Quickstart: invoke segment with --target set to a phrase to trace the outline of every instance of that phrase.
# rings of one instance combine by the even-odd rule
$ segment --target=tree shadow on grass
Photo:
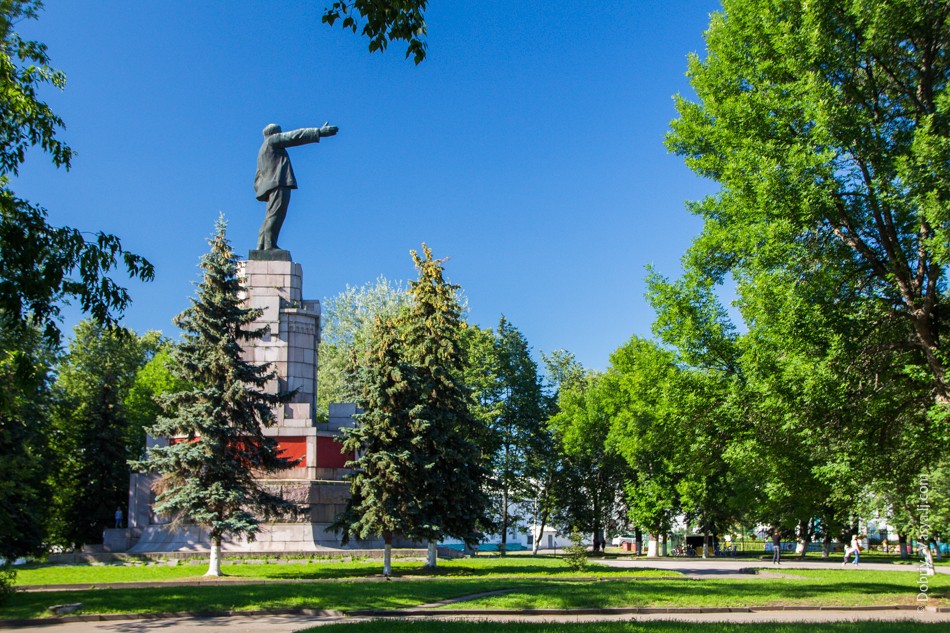
[[[797,580],[737,580],[731,581],[682,579],[661,581],[645,579],[634,582],[590,583],[551,583],[533,588],[529,591],[517,590],[504,595],[466,603],[469,607],[519,609],[542,608],[611,608],[656,606],[661,607],[740,607],[794,605],[834,606],[913,603],[917,591],[915,585],[905,583],[860,581],[856,582],[810,583]]]
[[[15,593],[0,606],[0,619],[48,617],[47,607],[54,604],[83,603],[83,614],[132,613],[170,613],[293,608],[330,609],[338,610],[407,608],[451,598],[505,588],[506,582],[449,580],[440,582],[385,582],[373,583],[357,582],[216,586],[181,586],[135,589],[105,589],[81,591],[25,592]]]

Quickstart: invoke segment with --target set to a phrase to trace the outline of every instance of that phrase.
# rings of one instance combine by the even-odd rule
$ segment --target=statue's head
[[[280,133],[282,130],[280,126],[276,124],[271,123],[266,126],[263,130],[263,135],[266,137],[275,134]]]

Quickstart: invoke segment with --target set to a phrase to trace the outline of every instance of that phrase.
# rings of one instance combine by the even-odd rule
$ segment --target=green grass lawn
[[[913,604],[917,593],[916,575],[899,572],[881,572],[846,569],[832,570],[787,570],[788,574],[801,579],[754,577],[747,579],[700,579],[655,580],[645,579],[637,582],[585,583],[562,582],[464,602],[466,608],[528,609],[593,607],[598,608],[645,607],[736,607],[798,605],[856,606]],[[950,577],[940,575],[932,578],[929,584],[930,605],[946,604],[950,585]]]
[[[109,588],[77,591],[17,592],[0,606],[0,618],[45,617],[49,605],[82,602],[84,613],[147,613],[305,608],[341,610],[386,609],[406,608],[503,589],[508,593],[458,602],[454,608],[500,608],[504,609],[630,607],[741,607],[787,605],[876,605],[913,604],[917,591],[916,574],[855,569],[781,570],[788,577],[752,576],[740,579],[691,579],[664,571],[593,568],[588,573],[603,580],[570,580],[575,574],[559,559],[467,558],[440,563],[438,571],[424,574],[420,562],[399,562],[401,578],[368,582],[350,578],[378,573],[380,561],[325,562],[262,565],[232,564],[225,568],[236,579],[313,579],[321,582],[282,584],[240,584],[220,586],[187,585],[152,588]],[[37,567],[21,571],[20,584],[36,584],[167,580],[198,577],[204,566],[78,566]],[[931,606],[949,603],[950,577],[942,574],[929,579]]]
[[[732,624],[726,623],[635,622],[583,623],[485,623],[457,621],[448,622],[386,620],[362,623],[330,625],[307,630],[307,633],[432,633],[442,633],[450,628],[453,633],[483,633],[487,631],[502,633],[749,633],[759,631],[774,633],[909,633],[919,631],[935,631],[947,629],[945,624],[925,624],[910,622],[793,623]]]
[[[234,586],[178,586],[138,589],[105,589],[81,591],[17,592],[0,605],[0,619],[34,618],[48,616],[47,608],[52,605],[78,602],[83,604],[83,614],[128,613],[153,613],[301,608],[337,610],[388,609],[408,608],[449,598],[510,587],[512,582],[505,580],[465,579],[447,579],[430,581],[351,582],[347,581],[307,584],[238,585]]]
[[[520,557],[493,558],[480,557],[440,561],[435,570],[425,570],[422,562],[413,560],[393,560],[394,576],[459,577],[660,577],[680,576],[679,572],[647,569],[627,570],[592,564],[583,572],[574,572],[562,559],[549,557],[526,558]],[[207,561],[183,561],[176,565],[166,563],[145,565],[139,564],[79,565],[31,565],[20,568],[16,580],[17,586],[68,584],[86,584],[199,580],[207,569]],[[254,579],[318,580],[323,579],[342,579],[380,575],[382,570],[382,560],[368,560],[316,559],[310,562],[251,564],[239,562],[225,562],[222,566],[223,573],[230,577]]]

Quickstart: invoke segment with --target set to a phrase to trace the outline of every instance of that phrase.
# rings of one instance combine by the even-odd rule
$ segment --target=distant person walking
[[[115,512],[115,528],[122,528],[123,517],[123,513],[121,508],[117,508]]]
[[[779,529],[775,529],[772,536],[773,548],[773,564],[780,565],[781,563],[781,532]]]
[[[845,546],[845,553],[844,560],[842,564],[843,566],[847,564],[850,554],[854,555],[853,565],[857,566],[859,564],[860,554],[860,545],[858,535],[854,534],[851,539],[850,544]]]

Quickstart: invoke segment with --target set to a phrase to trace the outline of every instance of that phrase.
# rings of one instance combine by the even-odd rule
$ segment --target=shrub
[[[572,531],[570,539],[571,545],[565,548],[564,559],[572,570],[577,571],[581,571],[586,570],[588,555],[586,546],[582,544],[582,537],[579,531],[576,529]]]
[[[3,603],[14,591],[14,585],[16,574],[16,570],[10,562],[2,562],[0,565],[0,603]]]

